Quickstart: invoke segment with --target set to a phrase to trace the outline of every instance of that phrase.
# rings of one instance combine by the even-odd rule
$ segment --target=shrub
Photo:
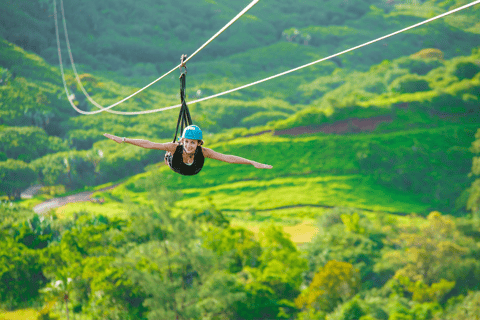
[[[425,75],[432,70],[439,67],[443,65],[441,61],[437,59],[425,59],[407,58],[403,58],[398,60],[398,66],[401,68],[407,69],[411,72],[420,75]]]
[[[458,77],[460,81],[461,80],[466,79],[472,79],[479,71],[480,73],[480,66],[472,62],[458,62],[454,67],[454,75]]]
[[[409,74],[401,77],[392,82],[391,89],[392,91],[400,93],[412,93],[420,91],[427,91],[431,89],[427,81],[423,79],[417,75],[413,75]]]
[[[17,160],[10,159],[6,161],[0,162],[0,192],[5,193],[9,198],[14,199],[20,199],[20,193],[34,182],[36,178],[35,173],[25,162]]]
[[[430,48],[426,48],[428,49],[423,49],[420,51],[412,55],[413,58],[434,59],[444,60],[443,59],[444,55],[442,51],[438,49]]]

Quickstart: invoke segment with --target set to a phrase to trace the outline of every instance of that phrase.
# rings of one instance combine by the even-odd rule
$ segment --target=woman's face
[[[183,139],[183,144],[184,148],[187,152],[188,153],[193,153],[196,149],[199,144],[199,141],[197,140],[187,139]]]

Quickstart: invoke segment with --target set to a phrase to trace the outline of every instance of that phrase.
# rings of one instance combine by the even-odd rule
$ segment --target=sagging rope
[[[148,88],[160,80],[164,78],[181,66],[181,64],[173,68],[169,71],[149,84],[123,99],[107,107],[104,107],[94,101],[84,88],[77,73],[71,51],[66,24],[63,6],[63,0],[60,0],[64,31],[67,44],[67,48],[74,73],[75,73],[77,84],[78,82],[82,91],[90,102],[100,109],[96,111],[84,111],[75,106],[67,89],[61,55],[60,43],[58,33],[57,10],[56,0],[53,0],[54,6],[54,14],[57,44],[60,67],[63,81],[68,100],[72,107],[78,112],[82,114],[89,115],[107,111],[112,108],[122,103]],[[259,0],[254,0],[247,6],[214,35],[201,46],[184,61],[186,62],[192,58],[216,38],[235,22],[256,4],[257,4]],[[127,115],[125,112],[111,111],[109,112],[122,115]]]
[[[301,66],[251,83],[213,95],[188,102],[190,105],[196,103],[204,101],[221,96],[247,88],[285,75],[302,69],[347,53],[366,46],[385,39],[428,23],[454,13],[476,5],[480,3],[480,0],[478,0],[434,17],[397,31],[362,44],[340,52]],[[137,115],[154,113],[176,108],[181,107],[181,104],[150,110],[130,112],[119,112],[119,114],[126,115]]]

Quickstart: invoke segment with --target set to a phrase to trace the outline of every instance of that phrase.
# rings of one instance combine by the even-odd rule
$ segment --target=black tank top
[[[194,175],[200,172],[203,167],[205,158],[204,157],[201,146],[197,146],[194,156],[194,160],[192,164],[188,165],[183,162],[183,145],[179,144],[176,148],[175,153],[166,157],[168,164],[172,170],[180,174],[185,175]]]

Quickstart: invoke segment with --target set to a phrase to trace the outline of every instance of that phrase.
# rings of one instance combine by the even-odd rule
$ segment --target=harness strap
[[[182,134],[184,128],[192,124],[192,119],[185,99],[186,95],[185,93],[186,85],[186,78],[187,68],[185,64],[185,61],[187,57],[186,55],[182,55],[181,60],[180,70],[182,71],[182,66],[184,69],[179,78],[180,80],[180,90],[181,106],[178,119],[174,138],[173,142],[177,142],[177,137]]]

